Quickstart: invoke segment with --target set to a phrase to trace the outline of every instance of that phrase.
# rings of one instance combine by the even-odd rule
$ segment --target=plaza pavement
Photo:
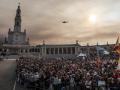
[[[21,87],[17,84],[15,84],[15,79],[16,75],[15,77],[16,62],[15,60],[3,60],[5,61],[0,61],[0,90],[26,90],[22,88],[24,87]]]
[[[0,90],[12,90],[13,86],[14,86],[15,76],[15,66],[16,68],[15,60],[7,60],[3,61],[0,61]]]

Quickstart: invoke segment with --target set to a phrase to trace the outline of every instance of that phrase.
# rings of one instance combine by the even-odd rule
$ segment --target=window
[[[15,40],[18,40],[18,35],[16,35]]]
[[[47,54],[49,54],[49,50],[51,49],[47,48],[46,50]]]
[[[19,22],[17,22],[17,26],[19,26]]]

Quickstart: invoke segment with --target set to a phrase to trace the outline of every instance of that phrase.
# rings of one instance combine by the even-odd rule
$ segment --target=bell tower
[[[28,44],[29,39],[27,42],[26,35],[26,30],[22,31],[21,28],[21,21],[22,23],[21,16],[21,12],[20,3],[19,3],[17,8],[15,17],[14,22],[14,29],[13,30],[9,29],[8,34],[8,39],[7,37],[8,41],[8,44],[13,45],[28,45],[29,43]]]
[[[16,11],[15,22],[14,27],[14,31],[17,32],[21,32],[21,15],[20,2]]]

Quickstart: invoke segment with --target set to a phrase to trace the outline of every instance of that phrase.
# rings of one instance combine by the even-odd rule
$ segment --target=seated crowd
[[[17,81],[22,85],[27,86],[27,88],[34,88],[37,90],[97,90],[120,90],[120,81],[118,78],[119,75],[120,77],[120,72],[116,71],[117,66],[118,64],[116,60],[109,60],[111,59],[103,60],[98,60],[97,58],[93,60],[89,60],[87,59],[83,60],[79,59],[42,59],[27,57],[21,57],[16,61],[17,63],[17,67],[16,71],[17,75]]]

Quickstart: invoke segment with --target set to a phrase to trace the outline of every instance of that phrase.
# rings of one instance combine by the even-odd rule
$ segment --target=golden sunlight
[[[97,23],[96,22],[96,15],[93,14],[89,16],[89,21],[93,24]]]

